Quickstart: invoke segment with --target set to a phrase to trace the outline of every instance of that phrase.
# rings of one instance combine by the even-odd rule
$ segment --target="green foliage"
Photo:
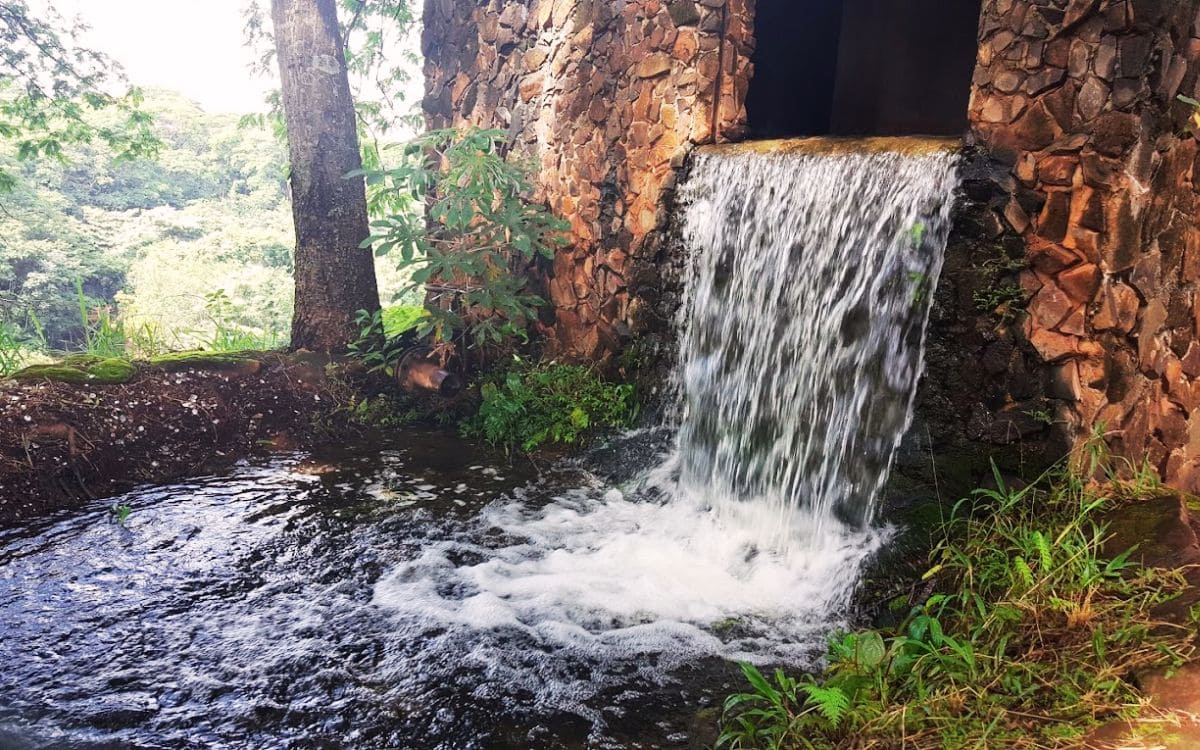
[[[114,319],[109,308],[102,305],[93,306],[94,302],[85,296],[81,280],[76,280],[76,292],[83,335],[83,351],[89,354],[104,357],[121,357],[125,355],[125,347],[126,337],[122,321]]]
[[[543,299],[527,291],[523,268],[538,257],[552,258],[556,247],[564,245],[566,225],[543,206],[531,202],[530,166],[508,161],[501,152],[506,136],[497,130],[451,129],[430,132],[399,148],[398,167],[364,171],[373,221],[371,236],[363,246],[373,246],[377,255],[396,254],[401,267],[410,272],[413,289],[427,285],[443,303],[433,305],[417,330],[421,336],[432,333],[442,341],[451,341],[456,331],[468,329],[475,343],[498,342],[524,328],[534,319]]]
[[[384,333],[389,337],[395,337],[414,329],[420,325],[421,321],[427,314],[423,307],[410,305],[394,305],[381,309],[381,320]]]
[[[360,329],[358,338],[348,346],[350,355],[365,364],[370,372],[384,371],[396,366],[401,358],[415,343],[413,337],[403,335],[418,328],[428,315],[426,309],[416,306],[396,305],[372,312],[360,310],[355,317]]]
[[[0,144],[0,167],[19,171],[24,177],[3,200],[0,226],[0,320],[27,329],[26,312],[36,312],[49,347],[70,351],[87,345],[79,311],[77,282],[81,282],[90,310],[108,308],[111,324],[121,323],[131,355],[148,356],[168,350],[212,345],[221,334],[207,295],[221,291],[229,300],[224,319],[238,334],[250,332],[259,346],[286,341],[291,316],[292,222],[284,175],[286,150],[267,134],[238,130],[236,116],[206,114],[184,97],[163,90],[148,91],[144,106],[160,126],[163,143],[157,159],[121,160],[105,141],[75,144],[63,150],[65,161],[20,162]],[[111,124],[112,112],[89,114],[98,127]]]
[[[115,504],[111,507],[110,511],[115,522],[119,525],[124,526],[126,523],[132,512],[132,508],[126,504]]]
[[[469,436],[482,437],[494,445],[531,451],[546,444],[573,444],[579,442],[589,429],[604,427],[626,427],[631,425],[639,412],[632,385],[607,384],[592,370],[586,367],[546,362],[535,365],[515,358],[511,368],[496,374],[482,386],[482,404],[477,415],[464,423],[462,431]]]
[[[982,312],[993,313],[1002,321],[1011,321],[1023,307],[1026,302],[1026,295],[1023,289],[1015,284],[1000,284],[1000,285],[983,288],[975,291],[973,298],[977,309]]]
[[[135,88],[119,98],[107,92],[123,79],[119,66],[106,55],[78,44],[87,29],[79,23],[68,23],[51,8],[44,8],[40,17],[31,11],[25,0],[0,0],[0,87],[0,139],[13,142],[17,159],[26,162],[42,159],[63,160],[68,147],[100,141],[106,144],[122,160],[153,156],[160,144],[151,130],[151,117],[142,109],[142,93]],[[0,192],[11,190],[17,184],[13,169],[0,167]],[[88,115],[105,111],[114,113],[118,121],[99,125]]]
[[[0,377],[6,377],[37,358],[40,352],[45,351],[45,341],[41,334],[40,325],[36,317],[30,315],[27,319],[33,332],[0,317]]]
[[[1100,514],[1133,498],[1138,487],[1126,483],[1094,484],[1089,478],[1114,472],[1099,449],[1086,451],[1071,465],[1065,462],[1023,489],[1010,488],[996,471],[993,489],[981,489],[955,506],[944,526],[925,578],[942,589],[915,606],[899,627],[846,634],[830,642],[825,673],[794,679],[778,672],[770,682],[748,665],[744,667],[751,690],[728,698],[718,748],[824,748],[845,747],[974,748],[983,747],[1052,748],[1077,746],[1078,738],[1100,723],[1137,715],[1141,699],[1126,677],[1136,672],[1179,663],[1195,652],[1190,629],[1156,621],[1153,608],[1177,595],[1185,584],[1178,572],[1143,568],[1130,561],[1130,552],[1106,556],[1104,548],[1108,535]]]
[[[348,346],[349,355],[367,366],[369,372],[385,371],[395,367],[403,356],[414,344],[412,339],[401,334],[393,334],[388,331],[385,321],[385,309],[372,312],[361,310],[356,315],[356,322],[360,329],[357,339]]]
[[[215,352],[238,352],[250,350],[260,351],[281,348],[287,341],[279,331],[258,329],[240,321],[246,320],[245,308],[232,300],[222,288],[205,296],[206,302],[205,308],[212,325],[212,336],[206,343],[205,349]]]

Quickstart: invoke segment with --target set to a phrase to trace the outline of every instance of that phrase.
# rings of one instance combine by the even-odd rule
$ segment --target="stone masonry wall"
[[[431,128],[468,123],[508,130],[515,152],[535,160],[543,197],[555,212],[571,222],[572,248],[558,253],[544,282],[555,314],[547,329],[557,354],[593,361],[622,350],[634,337],[666,326],[658,317],[665,208],[690,145],[739,136],[745,124],[744,102],[752,46],[746,0],[427,0],[425,12],[426,97],[423,105]],[[719,112],[712,111],[718,86],[723,93]]]
[[[1196,0],[986,0],[971,107],[965,192],[931,341],[930,386],[922,397],[928,419],[965,423],[965,429],[936,424],[929,432],[999,447],[1022,444],[1067,446],[1101,430],[1114,452],[1138,464],[1145,458],[1172,484],[1200,491],[1200,234],[1195,174],[1198,143],[1186,130],[1190,109],[1176,95],[1197,95],[1200,18]]]
[[[928,455],[1002,456],[1010,463],[1053,458],[1100,426],[1114,451],[1139,463],[1145,457],[1169,482],[1200,491],[1200,226],[1196,140],[1187,130],[1191,110],[1176,95],[1200,96],[1200,0],[984,0],[964,159],[964,187],[929,334],[929,357],[909,461]],[[543,274],[556,315],[546,324],[556,353],[592,361],[627,348],[631,340],[668,327],[658,314],[668,252],[663,237],[676,175],[692,145],[745,136],[745,95],[752,73],[754,0],[426,0],[427,119],[432,128],[467,122],[509,130],[516,151],[537,161],[543,198],[572,225],[573,244]]]

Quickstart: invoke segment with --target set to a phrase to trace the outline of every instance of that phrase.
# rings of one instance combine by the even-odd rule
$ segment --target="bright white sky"
[[[49,6],[68,19],[78,16],[93,28],[85,42],[121,63],[131,83],[141,86],[171,88],[198,102],[206,111],[243,113],[264,111],[264,94],[275,86],[273,81],[252,75],[249,68],[254,58],[245,44],[243,9],[247,0],[31,0],[30,5],[34,11]]]

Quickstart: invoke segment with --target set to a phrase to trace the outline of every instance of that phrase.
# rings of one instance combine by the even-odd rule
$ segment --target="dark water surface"
[[[0,530],[0,748],[587,748],[688,747],[689,725],[698,707],[715,704],[734,682],[730,663],[712,656],[663,662],[654,649],[608,652],[566,648],[520,627],[457,627],[453,618],[401,616],[379,602],[380,581],[435,547],[454,565],[467,565],[484,550],[512,543],[479,516],[489,504],[515,495],[527,506],[543,505],[563,489],[595,482],[579,468],[562,467],[543,474],[440,434],[415,434],[401,445],[320,456],[292,455],[248,462],[223,475],[146,489],[22,528]],[[433,576],[435,600],[456,602],[470,595],[461,579]],[[114,501],[131,508],[124,526],[113,518]]]

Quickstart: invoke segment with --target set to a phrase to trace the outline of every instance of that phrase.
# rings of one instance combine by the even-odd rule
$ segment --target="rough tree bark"
[[[326,352],[341,352],[358,335],[354,319],[357,310],[378,310],[379,298],[371,250],[359,247],[369,233],[364,181],[361,177],[346,179],[347,173],[362,168],[353,105],[334,0],[272,0],[272,15],[288,135],[294,222],[297,238],[295,261],[295,309],[292,328],[292,348]]]

